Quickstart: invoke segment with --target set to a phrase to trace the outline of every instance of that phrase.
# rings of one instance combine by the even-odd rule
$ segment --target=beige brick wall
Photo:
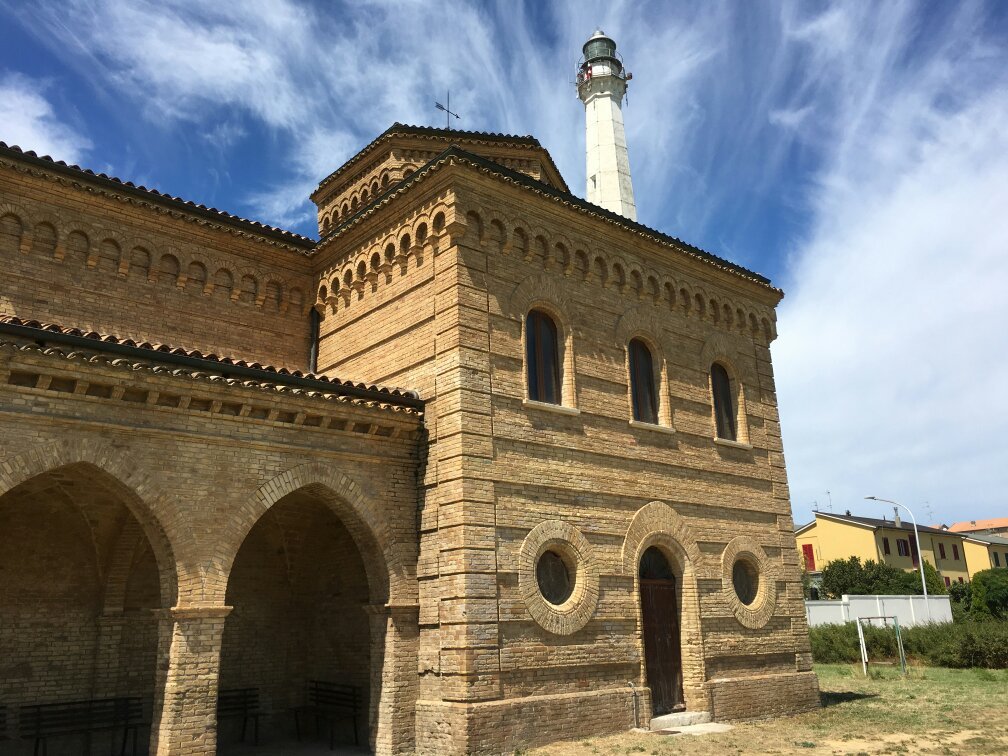
[[[322,364],[355,379],[415,386],[428,401],[429,455],[423,501],[420,566],[421,698],[473,703],[420,707],[418,725],[431,751],[478,729],[482,708],[489,705],[506,724],[491,727],[459,752],[510,748],[525,701],[565,695],[571,707],[590,707],[601,695],[628,702],[629,683],[644,684],[635,567],[625,568],[623,551],[634,514],[656,499],[670,505],[697,546],[691,580],[681,607],[684,635],[697,650],[684,654],[688,706],[733,718],[741,715],[733,697],[712,698],[713,681],[729,681],[758,708],[760,680],[772,675],[780,699],[765,710],[802,710],[815,702],[797,568],[788,546],[793,541],[768,345],[777,293],[607,227],[592,227],[520,192],[459,176],[448,194],[436,186],[391,209],[388,215],[347,234],[339,248],[320,250],[320,285],[325,287]],[[544,630],[531,615],[520,589],[521,544],[538,524],[554,519],[571,524],[585,536],[600,575],[597,605],[582,628],[564,637]],[[562,414],[524,404],[522,318],[533,303],[554,311],[568,343],[564,402],[578,412]],[[775,600],[753,630],[737,620],[720,560],[735,537],[751,539],[765,561]],[[647,337],[661,366],[661,430],[630,425],[625,343],[635,334]],[[740,445],[715,444],[708,374],[712,359],[728,360],[739,380],[744,403]],[[402,254],[401,239],[422,224],[432,230],[436,213],[444,215],[444,232],[429,235],[426,247]],[[631,726],[625,706],[594,720],[602,730]],[[564,737],[559,717],[540,720],[535,742]],[[389,247],[397,255],[387,276],[369,261]]]
[[[0,254],[13,273],[0,295],[2,312],[301,368],[307,363],[309,304],[322,314],[318,368],[343,379],[416,389],[427,402],[422,416],[371,403],[181,375],[10,344],[0,349],[0,506],[0,555],[40,541],[45,492],[65,476],[68,512],[84,512],[88,532],[66,512],[53,519],[84,585],[56,581],[76,603],[51,596],[28,607],[23,586],[50,568],[54,553],[0,563],[18,577],[0,587],[0,601],[17,608],[19,628],[37,625],[50,633],[61,618],[75,629],[52,660],[33,651],[23,629],[0,637],[3,647],[44,688],[68,669],[66,690],[148,691],[156,704],[151,748],[158,753],[213,753],[216,687],[259,686],[266,711],[278,711],[297,699],[308,676],[352,682],[367,690],[366,737],[379,753],[495,753],[562,738],[630,727],[649,718],[651,706],[643,660],[637,567],[645,548],[662,549],[676,573],[686,707],[730,719],[802,711],[816,704],[770,356],[777,291],[677,245],[637,233],[456,161],[447,163],[304,255],[270,239],[74,188],[44,175],[0,170]],[[525,402],[523,319],[532,306],[550,311],[563,333],[563,408]],[[630,423],[626,345],[633,336],[647,340],[657,362],[660,428]],[[547,604],[536,587],[535,559],[548,542],[567,550],[576,569],[575,596],[560,609]],[[715,359],[729,368],[738,410],[739,442],[716,443],[708,372]],[[743,606],[732,589],[732,564],[745,554],[761,572],[757,602]],[[234,273],[230,290],[212,279],[218,265]],[[150,266],[133,265],[132,250],[142,244]],[[109,610],[98,608],[97,596],[118,596]],[[87,249],[75,247],[77,229],[87,233]]]
[[[219,226],[154,210],[99,191],[86,191],[43,175],[24,175],[0,163],[0,254],[4,263],[4,284],[0,294],[0,314],[9,314],[147,341],[307,371],[310,331],[307,310],[310,281],[303,252]]]

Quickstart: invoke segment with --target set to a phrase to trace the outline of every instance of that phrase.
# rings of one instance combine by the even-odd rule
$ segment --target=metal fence
[[[822,600],[805,602],[807,618],[809,626],[853,622],[862,617],[896,616],[902,628],[920,624],[952,622],[950,598],[946,595],[929,596],[927,600],[921,595],[844,595],[841,600],[831,601]],[[881,624],[881,621],[871,620],[872,624]]]

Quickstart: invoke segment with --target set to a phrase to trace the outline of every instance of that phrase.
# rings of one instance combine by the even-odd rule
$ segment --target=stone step
[[[676,712],[653,718],[650,722],[650,730],[655,731],[679,728],[697,724],[709,723],[711,720],[710,712],[694,711],[685,711],[683,712]]]

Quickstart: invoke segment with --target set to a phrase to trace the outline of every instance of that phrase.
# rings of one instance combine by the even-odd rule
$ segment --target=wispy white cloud
[[[780,308],[780,339],[774,350],[795,512],[807,518],[811,501],[826,502],[825,490],[857,512],[876,512],[861,498],[871,493],[917,506],[918,516],[947,520],[995,515],[1002,509],[1008,476],[1003,440],[1008,430],[1008,355],[1004,350],[1008,303],[1002,291],[1008,279],[1008,181],[1008,91],[1004,55],[991,57],[984,41],[983,18],[974,5],[960,8],[943,34],[932,38],[911,69],[896,64],[920,41],[916,19],[899,6],[887,5],[890,17],[858,17],[859,6],[844,6],[806,24],[795,37],[813,48],[818,59],[802,96],[815,97],[824,122],[815,125],[823,139],[823,167],[811,189],[812,228],[807,240],[796,245],[789,294]]]
[[[58,117],[51,103],[45,96],[47,82],[8,72],[0,78],[0,137],[9,143],[71,163],[79,162],[91,145],[88,139]]]

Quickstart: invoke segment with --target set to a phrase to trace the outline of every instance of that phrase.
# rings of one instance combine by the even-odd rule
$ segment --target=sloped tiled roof
[[[871,527],[875,529],[879,528],[896,529],[896,525],[894,521],[881,518],[874,518],[821,512],[817,512],[814,516],[840,521],[844,521],[863,526]],[[917,525],[917,531],[941,535],[960,535],[945,531],[939,528],[922,525]],[[913,523],[907,520],[901,520],[900,529],[913,532]],[[799,528],[796,532],[804,531],[814,524],[815,520]]]
[[[410,125],[396,122],[333,172],[321,181],[312,196],[316,196],[320,191],[358,162],[376,146],[380,143],[395,136],[416,136],[446,139],[457,139],[470,142],[513,145],[542,150],[552,169],[564,184],[563,188],[567,189],[566,184],[550,154],[535,137],[528,135],[524,136],[490,132],[462,130]]]
[[[157,343],[145,342],[33,320],[23,320],[14,316],[0,316],[0,336],[7,335],[30,340],[32,345],[41,348],[49,344],[72,348],[64,356],[78,356],[81,349],[111,353],[134,359],[133,368],[141,368],[151,363],[175,366],[183,369],[171,372],[175,375],[185,374],[195,378],[217,377],[241,379],[242,385],[279,390],[291,389],[337,396],[372,405],[417,412],[422,410],[423,402],[415,392],[351,382],[316,374],[276,367]]]
[[[48,155],[40,156],[30,150],[26,151],[17,146],[0,142],[0,154],[71,177],[81,179],[190,214],[240,228],[254,234],[276,240],[309,251],[315,246],[315,240],[280,228],[237,216],[215,208],[196,203],[102,173],[96,173],[89,169],[55,160]]]
[[[958,522],[949,526],[949,531],[956,532],[980,532],[993,529],[1008,528],[1008,517],[995,518]]]
[[[419,168],[409,176],[394,184],[367,204],[335,226],[330,233],[320,241],[319,246],[371,215],[411,186],[421,181],[442,167],[452,163],[462,163],[561,203],[572,209],[606,220],[690,256],[769,288],[782,296],[781,290],[773,287],[769,279],[753,271],[683,241],[584,200],[568,192],[557,189],[524,174],[462,149],[453,145]]]

